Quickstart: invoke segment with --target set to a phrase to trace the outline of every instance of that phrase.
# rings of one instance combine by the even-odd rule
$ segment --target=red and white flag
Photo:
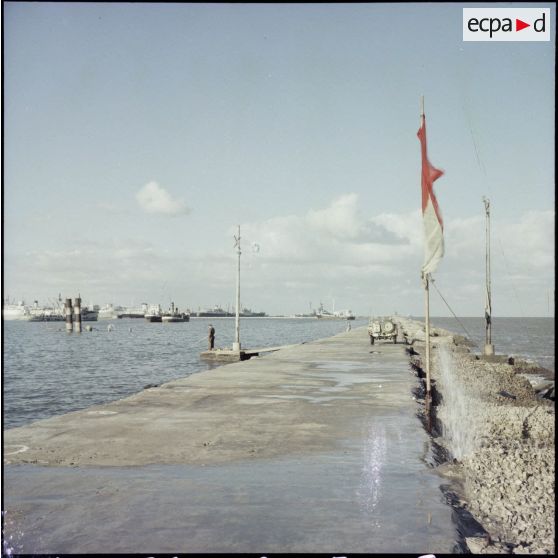
[[[443,222],[437,200],[434,193],[433,184],[439,177],[443,175],[443,171],[437,169],[431,165],[428,159],[427,154],[426,126],[424,113],[423,113],[420,129],[416,132],[421,144],[422,172],[421,182],[422,190],[422,207],[424,231],[425,245],[424,262],[422,268],[423,277],[427,274],[432,273],[436,270],[438,264],[444,253]]]

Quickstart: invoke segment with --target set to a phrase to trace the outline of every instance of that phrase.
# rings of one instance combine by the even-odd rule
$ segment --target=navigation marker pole
[[[73,330],[73,314],[72,303],[71,298],[67,298],[65,301],[65,313],[66,331],[70,334]]]
[[[80,334],[82,330],[81,319],[81,298],[78,293],[78,297],[74,299],[74,331]]]
[[[240,262],[241,251],[240,242],[240,225],[238,225],[238,236],[234,236],[235,242],[235,248],[237,248],[238,259],[237,268],[236,295],[236,306],[235,329],[235,341],[232,347],[233,351],[240,351],[241,346],[240,341],[240,336],[239,332],[240,328]]]
[[[490,254],[490,199],[483,197],[486,219],[486,240],[485,257],[486,279],[486,294],[485,311],[486,331],[485,340],[484,355],[489,356],[494,354],[494,345],[492,344],[491,331],[491,274],[490,265],[491,261]]]

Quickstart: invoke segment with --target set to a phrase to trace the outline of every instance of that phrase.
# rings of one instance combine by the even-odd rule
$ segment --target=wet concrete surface
[[[411,393],[417,379],[410,370],[403,345],[379,344],[371,354],[366,330],[361,328],[330,338],[278,352],[263,358],[228,365],[159,387],[117,402],[5,432],[4,496],[6,541],[18,553],[192,552],[383,552],[451,553],[457,536],[451,512],[440,491],[441,479],[427,463],[432,443],[416,417],[417,407]]]

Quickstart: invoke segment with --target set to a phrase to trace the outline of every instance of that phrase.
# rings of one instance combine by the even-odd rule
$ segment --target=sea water
[[[524,357],[553,372],[555,367],[554,332],[554,318],[492,317],[492,342],[495,347],[496,354],[500,354],[518,357]],[[480,353],[484,350],[485,336],[485,318],[439,318],[435,317],[430,319],[434,327],[439,327],[467,337],[476,344],[471,350],[476,353]]]

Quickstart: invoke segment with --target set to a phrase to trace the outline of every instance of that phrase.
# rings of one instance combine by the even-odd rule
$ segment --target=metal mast
[[[486,355],[494,355],[494,345],[492,344],[491,331],[491,271],[490,267],[491,263],[490,246],[490,199],[483,197],[486,219],[486,236],[485,258],[486,280],[486,290],[485,313],[486,329],[484,353]]]
[[[238,235],[234,237],[235,241],[235,246],[237,249],[238,260],[237,261],[237,269],[236,292],[236,306],[235,329],[235,341],[232,347],[234,351],[240,351],[241,346],[240,343],[240,298],[240,258],[241,254],[240,239],[240,225],[238,225]]]

